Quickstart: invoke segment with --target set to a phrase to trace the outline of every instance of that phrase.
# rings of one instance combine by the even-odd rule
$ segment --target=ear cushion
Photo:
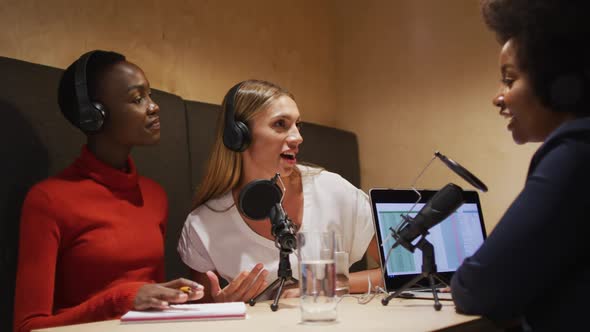
[[[241,138],[241,145],[239,151],[240,152],[245,151],[249,146],[251,141],[251,137],[249,129],[245,123],[240,121],[236,121],[235,126],[239,129]]]
[[[81,114],[84,114],[84,116],[80,121],[80,128],[85,132],[95,132],[100,131],[104,123],[106,116],[106,108],[101,103],[95,102],[91,102],[85,110],[81,110]]]
[[[100,130],[104,124],[107,114],[106,115],[107,112],[106,107],[102,104],[98,102],[92,102],[93,107],[97,110],[96,120],[97,124],[97,130]]]
[[[237,152],[242,152],[246,150],[250,144],[251,138],[249,130],[246,124],[240,121],[232,121],[234,122],[228,125],[224,129],[223,138],[223,142],[226,147],[231,150]]]

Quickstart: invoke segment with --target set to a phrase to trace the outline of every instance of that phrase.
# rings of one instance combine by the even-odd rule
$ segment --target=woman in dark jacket
[[[474,255],[465,260],[452,279],[452,293],[458,311],[469,314],[479,314],[495,320],[517,322],[525,330],[568,330],[586,325],[586,313],[590,296],[590,242],[587,238],[590,221],[588,212],[590,180],[590,91],[589,3],[582,0],[565,1],[543,0],[491,0],[481,2],[485,22],[496,34],[501,45],[500,60],[501,86],[493,101],[500,114],[508,120],[507,128],[516,143],[544,142],[532,158],[524,188],[499,222],[489,237]]]

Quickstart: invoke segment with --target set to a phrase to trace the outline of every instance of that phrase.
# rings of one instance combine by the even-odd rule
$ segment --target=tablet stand
[[[381,301],[384,306],[388,305],[390,300],[399,296],[410,287],[414,285],[424,278],[428,279],[430,288],[432,291],[434,302],[434,308],[436,311],[440,311],[442,307],[441,303],[440,303],[435,285],[434,279],[436,279],[444,284],[448,286],[448,283],[441,278],[437,273],[437,269],[435,261],[434,248],[430,242],[426,239],[424,234],[415,246],[411,245],[411,253],[417,248],[422,251],[422,273],[406,283],[399,289]]]

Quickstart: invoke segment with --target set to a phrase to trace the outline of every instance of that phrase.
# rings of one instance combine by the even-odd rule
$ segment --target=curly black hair
[[[503,44],[510,39],[514,42],[517,52],[517,65],[530,77],[533,91],[544,105],[557,112],[570,112],[580,116],[590,116],[590,16],[590,1],[586,0],[481,0],[481,7],[483,18],[488,27],[495,32],[499,42]]]
[[[76,60],[63,73],[59,83],[58,92],[58,103],[61,111],[65,118],[76,127],[80,129],[79,123],[80,117],[78,101],[76,93],[75,84]],[[86,82],[88,90],[88,95],[91,101],[96,101],[97,89],[97,84],[99,77],[103,71],[112,65],[126,60],[125,55],[110,51],[94,50],[88,60],[86,68]]]

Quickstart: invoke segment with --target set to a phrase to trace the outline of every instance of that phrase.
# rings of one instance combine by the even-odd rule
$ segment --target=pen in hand
[[[183,293],[180,294],[186,295],[188,297],[187,301],[194,301],[199,299],[203,297],[204,293],[204,288],[201,284],[193,283],[193,285],[189,286],[184,285],[177,288],[179,290]]]
[[[186,294],[189,295],[193,292],[192,288],[188,286],[182,286],[184,287],[180,287],[180,290]]]

